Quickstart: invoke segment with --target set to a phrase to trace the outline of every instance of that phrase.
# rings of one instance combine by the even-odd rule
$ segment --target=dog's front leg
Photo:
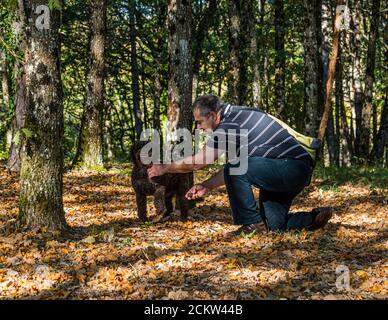
[[[138,216],[141,221],[146,221],[147,219],[147,197],[144,193],[140,192],[136,192],[136,198],[137,210]]]
[[[154,194],[154,205],[157,212],[157,214],[164,216],[166,215],[167,211],[165,199],[166,195],[166,188],[163,186],[159,186],[156,190]]]

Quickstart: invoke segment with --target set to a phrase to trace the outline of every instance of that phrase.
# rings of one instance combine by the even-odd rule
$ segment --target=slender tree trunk
[[[339,146],[337,143],[338,139],[337,134],[338,127],[335,126],[333,111],[329,115],[328,124],[326,132],[327,144],[329,155],[330,166],[339,166]],[[342,74],[340,73],[341,63],[341,48],[339,43],[338,54],[338,59],[336,68],[335,81],[335,106],[337,112],[338,110],[338,105],[339,107],[342,91]],[[336,120],[337,118],[337,113],[336,114]]]
[[[4,129],[0,131],[2,138],[0,138],[0,144],[4,150],[7,144],[6,133],[8,126],[8,117],[10,113],[10,87],[9,68],[7,59],[5,53],[0,51],[0,76],[2,84],[2,104],[0,107],[0,119],[4,124]]]
[[[20,179],[19,218],[22,225],[32,228],[39,227],[45,227],[51,230],[63,230],[67,228],[63,206],[62,196],[63,190],[63,116],[62,89],[60,73],[60,39],[59,34],[60,20],[60,11],[53,9],[44,11],[46,15],[50,15],[50,30],[40,30],[35,27],[35,21],[38,16],[34,12],[35,5],[48,5],[48,1],[28,0],[24,1],[26,17],[21,18],[25,21],[28,21],[27,42],[25,54],[25,68],[26,90],[29,100],[27,104],[26,121],[22,154],[22,163]]]
[[[285,103],[285,65],[286,61],[285,52],[285,28],[284,5],[284,0],[274,0],[274,6],[275,14],[274,18],[275,28],[275,94],[276,110],[278,118],[284,118],[285,108],[286,108]]]
[[[352,80],[352,86],[354,98],[354,102],[355,128],[355,141],[354,143],[356,155],[359,156],[360,152],[361,133],[362,127],[363,94],[362,87],[363,69],[361,53],[362,49],[361,42],[361,1],[355,1],[354,13],[351,16],[350,26],[352,31],[350,34],[350,42],[351,58],[353,67]]]
[[[374,157],[374,161],[377,163],[383,163],[384,161],[384,152],[388,152],[387,150],[388,144],[388,87],[386,87],[385,90],[385,100],[382,109],[379,128],[374,145],[372,152],[372,154]],[[387,165],[387,163],[384,164]]]
[[[252,2],[252,9],[249,15],[249,21],[250,25],[249,27],[251,35],[250,34],[251,40],[250,45],[251,47],[250,58],[252,69],[253,76],[252,85],[252,89],[253,105],[258,108],[262,110],[262,95],[260,81],[259,57],[258,52],[258,35],[256,29],[255,9],[257,7]]]
[[[269,112],[269,70],[268,59],[268,55],[267,52],[264,58],[264,74],[265,92],[265,111],[268,112]]]
[[[104,133],[106,150],[107,160],[111,163],[114,158],[114,150],[113,146],[112,137],[110,130],[110,121],[107,119],[106,118],[105,125],[105,135]]]
[[[90,31],[88,67],[86,103],[81,126],[78,148],[74,163],[79,166],[89,168],[97,168],[103,166],[103,126],[104,100],[105,60],[106,28],[106,18],[107,4],[106,0],[97,0],[89,3],[91,9],[90,22]]]
[[[203,12],[202,17],[199,22],[196,29],[194,38],[196,43],[194,54],[193,69],[193,100],[196,98],[197,94],[199,78],[200,64],[201,59],[203,54],[203,50],[204,42],[209,30],[213,23],[214,19],[216,15],[217,5],[217,0],[210,0],[207,9]]]
[[[326,93],[324,113],[323,114],[319,129],[318,138],[323,140],[326,131],[329,115],[332,110],[332,94],[333,84],[335,77],[335,72],[337,60],[339,41],[340,30],[342,17],[344,12],[338,11],[336,14],[333,30],[333,41],[331,55],[328,70],[328,78],[326,84]],[[343,5],[343,0],[336,0],[336,7]]]
[[[143,125],[145,129],[150,127],[149,126],[147,104],[147,98],[146,91],[145,86],[146,88],[145,80],[146,76],[145,73],[144,58],[142,52],[141,54],[141,70],[142,68],[141,76],[142,96],[141,100],[143,104],[143,112],[144,116]]]
[[[160,119],[161,111],[161,100],[163,85],[162,87],[163,79],[163,50],[165,47],[165,42],[164,25],[166,21],[167,11],[167,5],[163,0],[158,3],[158,30],[156,43],[155,56],[155,71],[153,76],[155,83],[154,99],[153,122],[153,129],[158,130],[159,133],[161,129]]]
[[[19,173],[21,166],[21,144],[15,143],[15,137],[19,130],[25,126],[25,120],[27,109],[26,81],[25,76],[25,72],[23,66],[23,62],[16,59],[14,67],[15,88],[14,109],[14,114],[10,132],[11,142],[10,140],[9,156],[7,166],[8,171]],[[18,40],[17,47],[18,55],[22,57],[26,49],[26,17],[24,2],[23,0],[18,0],[17,16],[15,22],[15,29],[14,27],[15,36]]]
[[[0,67],[2,86],[2,96],[3,100],[4,112],[7,113],[9,112],[10,104],[10,83],[9,72],[9,68],[5,53],[4,52],[0,52]]]
[[[371,155],[369,153],[370,149],[370,123],[372,106],[373,94],[373,88],[375,77],[374,73],[375,71],[376,49],[376,45],[378,37],[379,15],[380,17],[380,0],[373,0],[372,3],[371,22],[370,27],[368,48],[366,69],[365,82],[365,89],[364,94],[365,100],[362,115],[362,124],[360,144],[360,156],[362,159],[369,160]]]
[[[322,61],[321,57],[322,43],[321,10],[322,4],[322,0],[304,0],[305,14],[304,38],[305,64],[305,89],[304,102],[306,113],[306,133],[311,136],[316,136],[317,134],[319,123],[319,114],[321,113],[323,101],[322,92]]]
[[[155,75],[154,77],[155,81],[154,104],[153,115],[153,129],[157,130],[160,132],[161,125],[160,124],[161,102],[160,102],[162,91],[161,77],[160,73]],[[157,66],[157,70],[161,71],[160,64],[158,68]]]
[[[178,128],[186,128],[192,131],[193,117],[191,108],[192,98],[192,74],[191,51],[191,18],[192,14],[191,3],[183,0],[170,0],[168,8],[169,44],[169,74],[168,97],[168,119],[170,132],[173,136]],[[170,141],[177,141],[173,137]]]
[[[343,98],[340,103],[340,104],[341,126],[343,139],[342,158],[342,165],[347,166],[352,163],[352,159],[354,155],[353,142],[353,138],[348,124],[347,113],[347,112]],[[352,123],[351,120],[350,123]]]
[[[250,27],[249,20],[249,16],[252,9],[252,0],[228,0],[229,8],[229,13],[230,25],[229,32],[230,54],[230,71],[228,88],[231,102],[236,104],[243,105],[247,103],[248,81],[247,63],[249,62],[250,50],[249,45],[250,41],[249,36],[250,35],[249,28]]]
[[[168,106],[167,143],[170,145],[178,142],[177,129],[184,128],[191,132],[193,128],[192,99],[192,62],[191,39],[192,10],[190,1],[180,0],[169,0],[168,9],[168,28],[169,32],[168,37],[169,67],[168,100]],[[186,186],[188,190],[193,184],[193,173],[184,175]]]
[[[141,118],[140,101],[139,76],[137,57],[137,43],[136,45],[137,34],[135,16],[135,12],[136,8],[135,0],[129,0],[128,4],[129,6],[129,14],[130,32],[131,54],[132,81],[132,94],[133,110],[135,122],[135,128],[137,139],[139,139],[142,131],[143,125]]]

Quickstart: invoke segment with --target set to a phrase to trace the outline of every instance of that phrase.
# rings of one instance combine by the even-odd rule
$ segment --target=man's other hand
[[[185,197],[190,200],[193,200],[201,198],[210,192],[210,190],[206,187],[200,184],[196,185],[195,185],[186,193]]]
[[[154,177],[163,175],[167,173],[167,170],[166,165],[160,164],[153,164],[152,167],[147,170],[149,178],[153,178]]]

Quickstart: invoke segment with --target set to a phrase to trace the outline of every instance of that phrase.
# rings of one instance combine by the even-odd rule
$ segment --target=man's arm
[[[213,163],[222,155],[223,151],[218,149],[213,149],[207,146],[205,146],[195,155],[173,163],[168,165],[164,165],[165,173],[186,173],[199,170]]]
[[[210,191],[219,187],[225,184],[224,179],[224,170],[222,169],[219,171],[209,179],[202,183],[193,186],[186,194],[186,198],[191,199],[189,200],[194,200],[202,197],[209,193]]]
[[[210,190],[212,190],[224,185],[225,184],[224,177],[224,169],[222,169],[217,172],[217,173],[207,180],[200,184],[202,185]]]

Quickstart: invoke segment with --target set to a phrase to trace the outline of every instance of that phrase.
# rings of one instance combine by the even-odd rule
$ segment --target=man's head
[[[220,111],[222,108],[223,104],[219,97],[211,95],[205,95],[198,97],[195,101],[193,105],[193,112],[196,123],[198,128],[208,132],[211,132],[217,127],[221,120]]]

